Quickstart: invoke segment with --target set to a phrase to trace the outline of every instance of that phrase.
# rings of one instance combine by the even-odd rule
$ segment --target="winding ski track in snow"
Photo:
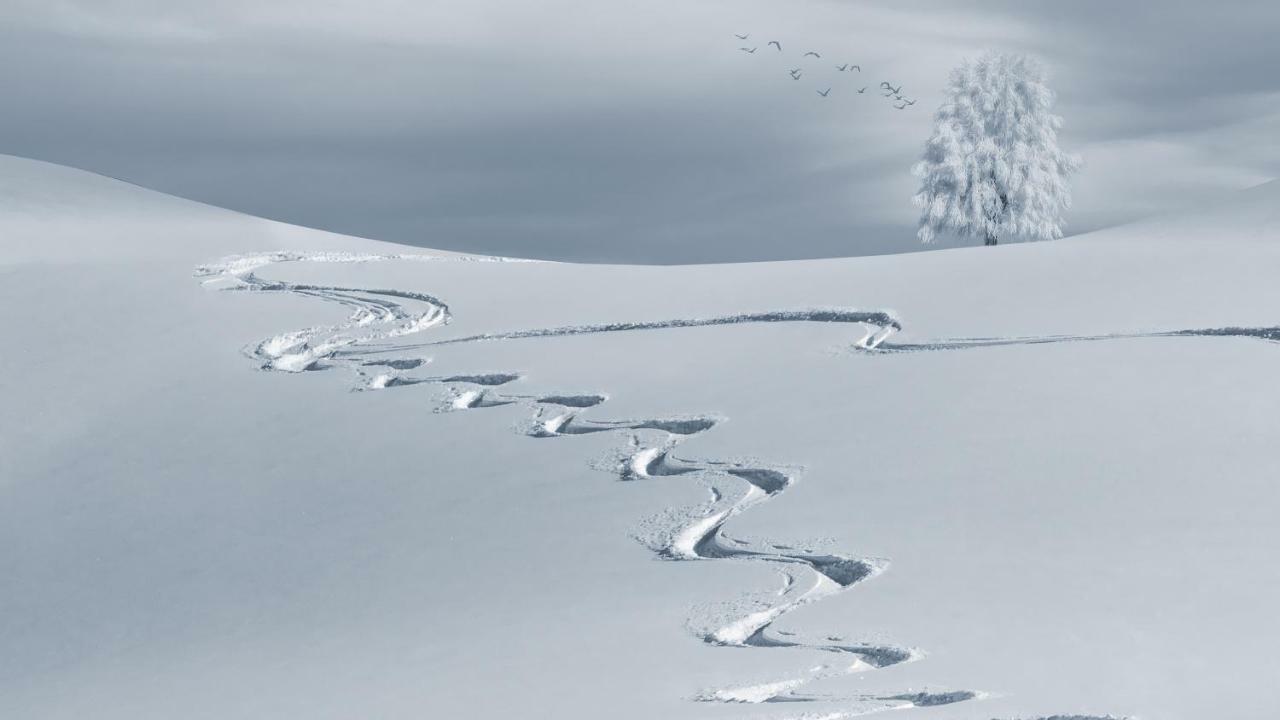
[[[1088,335],[1062,335],[1007,337],[956,338],[920,343],[899,343],[885,342],[864,349],[878,353],[898,353],[948,351],[1013,346],[1097,342],[1121,340],[1163,338],[1210,337],[1230,337],[1251,339],[1280,343],[1280,327],[1228,327]]]
[[[875,329],[859,341],[860,346],[871,348],[881,343],[895,332],[901,330],[901,324],[890,313],[881,311],[873,312],[833,308],[808,309],[736,314],[703,318],[685,318],[660,321],[628,322],[541,328],[482,334],[440,340],[396,348],[400,350],[484,341],[550,337],[647,330],[688,328],[753,323],[816,322],[829,323],[850,323],[870,326]]]
[[[585,415],[609,401],[606,393],[530,394],[510,392],[507,387],[524,378],[518,371],[442,376],[418,375],[430,358],[394,355],[432,346],[470,342],[749,323],[794,322],[841,322],[863,325],[864,331],[853,347],[874,353],[967,348],[1019,343],[1081,341],[1122,336],[958,340],[925,345],[890,345],[885,341],[902,326],[890,313],[840,309],[788,310],[717,317],[559,327],[474,335],[431,342],[385,344],[450,322],[449,305],[429,294],[391,289],[367,289],[292,283],[260,277],[258,269],[289,262],[354,263],[391,261],[480,261],[489,259],[436,256],[277,252],[233,257],[197,268],[195,274],[208,286],[230,291],[292,294],[336,304],[352,313],[345,322],[280,333],[244,349],[261,369],[294,373],[335,368],[349,369],[358,379],[357,390],[380,390],[426,384],[448,388],[449,398],[440,411],[456,411],[521,404],[531,413],[522,430],[528,437],[548,439],[603,433],[624,434],[629,442],[614,467],[622,482],[683,475],[704,485],[709,499],[700,506],[649,520],[637,537],[660,557],[674,561],[743,561],[773,566],[784,581],[773,597],[723,615],[695,631],[706,644],[745,648],[803,648],[836,655],[846,661],[818,667],[788,678],[705,691],[695,700],[722,703],[823,703],[839,705],[840,709],[809,717],[836,720],[892,709],[948,705],[982,697],[980,690],[952,690],[835,696],[809,693],[800,689],[813,681],[912,662],[924,656],[920,650],[892,644],[848,641],[837,637],[806,638],[774,627],[778,620],[790,612],[868,581],[887,569],[888,561],[811,550],[784,543],[736,538],[726,528],[733,518],[786,492],[800,476],[796,468],[753,461],[684,458],[675,453],[684,441],[715,429],[724,418],[711,415],[606,420]],[[1270,336],[1228,330],[1188,331],[1157,335],[1245,335],[1280,340],[1280,330]],[[1074,720],[1105,720],[1095,716],[1069,716]]]

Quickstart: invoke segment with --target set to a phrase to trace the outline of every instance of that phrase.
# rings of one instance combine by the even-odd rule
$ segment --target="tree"
[[[922,184],[914,199],[921,212],[918,235],[926,244],[943,232],[984,237],[986,245],[996,245],[1000,239],[1050,239],[1062,237],[1062,212],[1070,206],[1069,176],[1081,167],[1080,157],[1060,150],[1056,137],[1063,120],[1051,112],[1055,94],[1047,87],[1045,69],[1037,60],[1021,55],[988,52],[975,61],[966,61],[951,73],[946,100],[935,115],[935,129],[926,146],[922,160],[912,169]]]

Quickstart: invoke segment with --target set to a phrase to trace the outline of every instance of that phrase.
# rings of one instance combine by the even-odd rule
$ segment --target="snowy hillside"
[[[1055,242],[841,260],[675,267],[586,266],[443,254],[298,228],[199,205],[66,168],[0,155],[0,313],[7,338],[0,368],[0,717],[31,718],[846,718],[897,708],[899,718],[1141,717],[1150,720],[1275,717],[1280,579],[1272,553],[1279,544],[1274,368],[1280,357],[1280,184],[1256,187],[1225,206]]]

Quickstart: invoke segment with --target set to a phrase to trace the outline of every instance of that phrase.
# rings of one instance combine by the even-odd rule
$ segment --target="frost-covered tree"
[[[1070,206],[1069,176],[1079,168],[1081,159],[1058,148],[1057,133],[1063,121],[1051,111],[1055,96],[1046,84],[1046,74],[1040,62],[1022,55],[989,52],[976,60],[965,62],[951,73],[946,100],[935,115],[935,129],[914,172],[922,184],[914,199],[921,210],[918,235],[926,244],[943,232],[984,237],[986,245],[995,245],[1001,239],[1054,239],[1062,236],[1062,212]]]

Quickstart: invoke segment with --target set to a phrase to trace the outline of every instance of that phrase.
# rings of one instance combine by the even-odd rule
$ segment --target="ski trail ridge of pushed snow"
[[[388,255],[278,251],[229,258],[197,268],[195,275],[206,285],[229,291],[285,293],[327,301],[351,311],[346,322],[279,333],[245,349],[262,369],[289,373],[345,367],[356,375],[356,390],[381,390],[425,384],[448,387],[451,398],[440,411],[455,411],[520,404],[531,410],[524,434],[536,438],[560,438],[599,433],[618,433],[628,437],[628,448],[615,466],[618,479],[628,481],[683,475],[706,485],[710,500],[686,513],[652,520],[640,539],[660,557],[673,561],[731,561],[765,563],[778,569],[784,584],[771,601],[725,615],[697,631],[703,642],[718,646],[809,649],[848,657],[847,663],[820,666],[790,678],[702,692],[695,700],[722,703],[839,703],[845,709],[804,718],[848,718],[884,710],[945,705],[983,698],[985,693],[972,690],[923,691],[876,695],[831,696],[801,692],[800,688],[815,680],[888,667],[922,658],[923,652],[906,646],[848,641],[838,637],[807,638],[773,627],[787,613],[870,580],[889,567],[886,560],[820,552],[777,542],[736,538],[725,529],[731,519],[784,493],[799,479],[796,468],[750,461],[682,458],[674,453],[681,442],[716,428],[724,419],[715,415],[634,419],[599,419],[580,416],[608,402],[607,393],[527,394],[507,392],[505,387],[524,378],[518,372],[494,372],[435,377],[411,375],[431,361],[421,356],[387,357],[421,347],[469,342],[748,323],[829,322],[861,324],[864,333],[852,345],[863,351],[892,352],[1001,344],[996,340],[896,346],[885,343],[903,325],[889,312],[829,308],[748,313],[727,316],[545,328],[475,335],[433,342],[385,345],[451,321],[449,305],[431,295],[411,291],[298,284],[261,278],[258,269],[292,262],[359,263],[391,261],[479,261],[491,259],[421,255]],[[1232,333],[1189,330],[1169,335]],[[1108,720],[1099,716],[1070,716],[1075,720]]]

